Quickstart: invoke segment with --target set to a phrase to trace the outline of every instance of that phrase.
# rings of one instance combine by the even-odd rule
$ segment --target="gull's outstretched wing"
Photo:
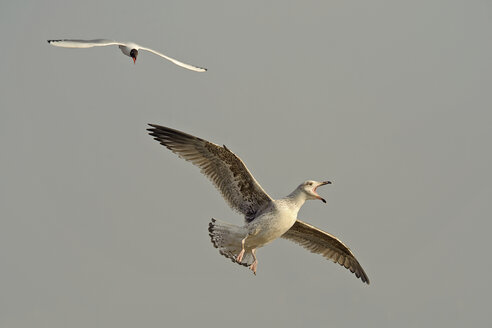
[[[48,43],[54,46],[60,47],[73,48],[88,48],[100,46],[119,45],[125,45],[125,43],[104,39],[84,40],[66,39],[61,40],[47,40]]]
[[[200,72],[204,72],[208,69],[195,66],[181,62],[171,57],[165,55],[152,49],[144,47],[139,46],[139,50],[145,50],[155,54],[164,58],[170,61],[179,66],[186,68],[190,70]]]
[[[369,279],[361,266],[348,247],[343,244],[339,239],[317,228],[299,220],[297,220],[294,224],[282,237],[298,244],[310,251],[314,253],[320,254],[326,258],[331,260],[335,263],[338,263],[348,269],[364,282],[369,284]]]
[[[202,139],[177,130],[153,124],[148,124],[152,127],[148,129],[149,133],[156,140],[176,154],[180,157],[192,163],[200,168],[202,173],[208,177],[215,185],[219,190],[229,205],[234,209],[244,214],[249,221],[253,219],[258,211],[272,201],[271,197],[267,194],[254,178],[240,158],[224,146],[220,146]]]

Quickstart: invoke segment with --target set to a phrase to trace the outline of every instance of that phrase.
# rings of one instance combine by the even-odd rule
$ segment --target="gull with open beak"
[[[177,130],[157,125],[150,124],[149,133],[157,141],[185,160],[189,161],[200,168],[202,173],[212,181],[230,206],[245,216],[245,222],[243,226],[239,226],[221,221],[213,218],[209,224],[209,235],[214,246],[219,249],[220,253],[234,262],[248,267],[256,274],[258,262],[256,255],[257,249],[281,237],[292,241],[315,253],[320,254],[326,258],[347,268],[365,283],[369,284],[369,280],[365,272],[348,247],[335,237],[317,228],[297,219],[297,215],[306,200],[318,199],[326,203],[326,200],[317,193],[317,188],[332,183],[328,181],[320,182],[310,180],[303,182],[291,193],[286,197],[274,200],[268,195],[254,178],[241,159],[227,148]]]
[[[312,194],[313,192],[315,198],[320,200],[324,203],[326,203],[326,200],[317,194],[316,189],[320,186],[326,185],[327,184],[331,184],[331,182],[330,181],[326,181],[317,183],[313,181],[313,184],[315,184],[315,186],[312,191]]]

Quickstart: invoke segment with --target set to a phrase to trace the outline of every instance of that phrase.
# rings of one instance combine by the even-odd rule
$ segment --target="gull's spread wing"
[[[152,127],[148,129],[150,135],[156,140],[176,154],[180,157],[192,163],[200,168],[202,173],[208,177],[219,190],[229,205],[234,209],[244,214],[247,220],[252,220],[257,212],[269,203],[272,199],[263,189],[254,178],[240,158],[230,151],[229,149],[177,130],[153,124],[148,124]]]
[[[369,284],[369,279],[361,266],[348,247],[343,244],[339,239],[317,228],[299,220],[297,220],[294,224],[282,237],[298,244],[310,251],[314,253],[320,254],[326,258],[331,260],[335,263],[338,263],[348,269],[364,282]]]
[[[104,39],[84,40],[66,39],[61,40],[47,40],[51,45],[59,47],[74,48],[88,48],[100,46],[117,45],[125,45],[124,43],[111,40]]]
[[[152,49],[140,46],[138,50],[145,50],[155,54],[164,58],[179,66],[183,67],[187,69],[199,72],[203,72],[207,71],[207,69],[195,66],[181,62],[171,57],[165,55]]]

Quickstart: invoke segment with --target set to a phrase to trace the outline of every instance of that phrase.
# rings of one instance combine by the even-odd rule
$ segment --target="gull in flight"
[[[227,148],[177,130],[149,123],[149,134],[157,141],[182,158],[192,163],[200,168],[202,173],[210,179],[220,192],[232,209],[236,210],[245,215],[245,224],[241,226],[226,223],[213,218],[209,224],[209,233],[212,242],[222,255],[241,265],[249,267],[256,274],[258,262],[256,254],[257,249],[280,237],[294,242],[314,253],[320,254],[326,258],[347,268],[365,283],[369,284],[369,279],[350,249],[337,238],[315,227],[297,219],[298,212],[306,200],[318,199],[327,203],[317,192],[317,188],[332,183],[328,181],[321,182],[308,180],[300,184],[294,191],[284,198],[274,200],[268,195],[254,178],[241,159]]]
[[[207,69],[199,67],[184,63],[172,58],[152,49],[140,46],[140,45],[130,42],[121,42],[110,40],[105,39],[85,40],[63,39],[64,40],[47,40],[48,43],[54,46],[60,47],[71,48],[87,48],[103,46],[118,45],[119,49],[127,56],[131,57],[135,63],[140,50],[148,51],[164,58],[172,62],[177,65],[193,71],[202,72],[208,71]]]

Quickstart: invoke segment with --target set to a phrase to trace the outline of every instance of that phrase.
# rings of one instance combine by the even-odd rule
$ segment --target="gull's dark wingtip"
[[[163,128],[162,126],[155,124],[148,123],[148,126],[150,126],[150,128],[145,129],[150,132],[156,132],[158,130]]]
[[[360,271],[361,272],[357,272],[356,275],[357,278],[361,279],[362,282],[368,284],[366,285],[370,285],[370,281],[367,275],[360,265],[359,263]]]
[[[155,140],[159,142],[161,141],[158,139],[158,135],[157,131],[159,130],[159,126],[157,125],[148,123],[148,127],[149,126],[151,127],[146,129],[146,130],[150,136],[154,137],[154,141]]]
[[[195,66],[195,71],[200,72],[207,72],[208,70],[208,69],[203,67]]]

